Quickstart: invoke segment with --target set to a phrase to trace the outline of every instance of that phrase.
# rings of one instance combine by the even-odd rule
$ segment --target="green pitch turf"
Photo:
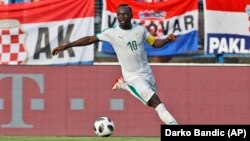
[[[33,137],[27,136],[29,137],[23,136],[0,136],[0,141],[160,141],[160,137],[60,137],[49,137],[39,136]]]

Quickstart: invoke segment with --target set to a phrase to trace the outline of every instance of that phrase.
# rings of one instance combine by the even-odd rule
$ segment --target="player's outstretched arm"
[[[166,39],[156,39],[153,45],[152,45],[154,48],[158,48],[162,47],[166,44],[175,40],[176,40],[176,36],[173,34],[169,34]]]
[[[85,36],[87,37],[83,37],[77,40],[64,45],[59,46],[55,48],[52,50],[52,54],[53,56],[58,54],[60,52],[72,47],[83,46],[89,45],[93,43],[97,42],[100,40],[95,36]]]

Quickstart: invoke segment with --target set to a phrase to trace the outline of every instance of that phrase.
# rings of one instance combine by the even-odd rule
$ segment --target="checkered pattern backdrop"
[[[53,57],[51,55],[51,50],[60,44],[64,44],[65,42],[72,41],[84,36],[94,34],[94,0],[67,0],[63,1],[59,0],[47,0],[34,3],[24,3],[9,5],[0,5],[0,65],[32,65],[71,64],[92,65],[94,58],[94,45],[89,45],[83,48],[76,48]]]
[[[2,29],[0,29],[0,64],[5,65],[15,65],[24,63],[27,57],[27,52],[24,46],[25,37],[25,33],[18,27],[14,27],[16,28]]]
[[[163,20],[157,19],[145,19],[147,20],[143,20],[141,21],[142,25],[146,26],[147,28],[149,25],[149,32],[153,35],[159,38],[163,36],[164,36],[162,27],[161,25],[163,24]],[[154,25],[155,26],[150,26],[150,25]],[[158,27],[153,27],[156,26]]]

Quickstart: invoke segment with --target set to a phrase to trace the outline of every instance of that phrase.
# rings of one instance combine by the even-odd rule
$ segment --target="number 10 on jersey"
[[[137,50],[137,46],[136,41],[131,41],[127,43],[127,47],[128,45],[131,49],[131,51]]]

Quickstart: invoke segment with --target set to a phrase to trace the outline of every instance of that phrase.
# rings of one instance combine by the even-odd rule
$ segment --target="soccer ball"
[[[113,120],[112,120],[108,117],[99,117],[99,119],[98,117],[94,123],[94,130],[96,135],[102,137],[109,137],[113,132],[115,127],[114,124]]]

